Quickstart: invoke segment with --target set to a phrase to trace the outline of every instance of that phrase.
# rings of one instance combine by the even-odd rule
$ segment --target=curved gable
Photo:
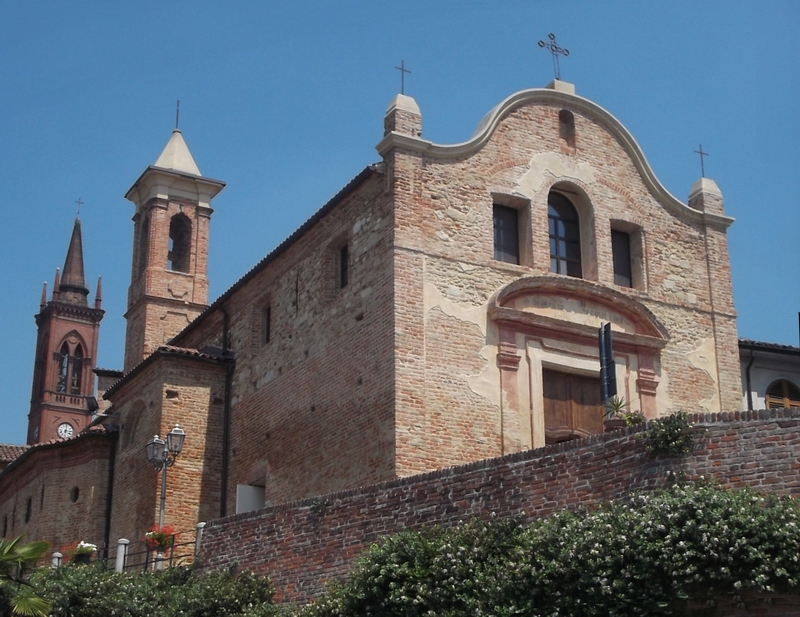
[[[620,144],[638,171],[644,183],[656,199],[675,215],[688,221],[713,223],[726,229],[733,222],[734,218],[695,210],[672,195],[657,178],[639,145],[631,134],[616,117],[602,107],[583,97],[547,88],[522,90],[511,95],[491,110],[480,122],[474,134],[469,140],[453,145],[436,144],[418,137],[391,132],[375,147],[382,156],[386,156],[392,149],[399,147],[407,151],[419,153],[433,160],[458,159],[471,156],[480,150],[492,137],[503,119],[513,110],[529,105],[562,106],[581,113],[604,127]]]

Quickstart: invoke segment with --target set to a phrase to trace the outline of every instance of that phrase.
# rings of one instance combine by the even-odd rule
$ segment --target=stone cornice
[[[563,107],[579,112],[597,121],[616,137],[636,167],[648,188],[657,200],[675,215],[683,219],[724,229],[734,222],[733,218],[695,210],[672,195],[658,180],[639,145],[621,122],[605,109],[583,97],[550,89],[527,89],[511,95],[491,110],[481,121],[472,137],[467,141],[451,145],[436,144],[430,141],[394,132],[389,133],[375,147],[383,158],[396,149],[418,154],[434,160],[460,159],[476,153],[491,137],[503,117],[514,109],[527,104],[549,105]]]

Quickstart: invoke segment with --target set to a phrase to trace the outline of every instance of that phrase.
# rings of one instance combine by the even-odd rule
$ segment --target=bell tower
[[[80,220],[76,218],[62,273],[56,270],[52,299],[47,302],[47,283],[43,288],[39,312],[35,317],[38,331],[27,439],[27,444],[32,444],[71,437],[89,424],[98,406],[94,395],[94,376],[92,372],[96,362],[99,328],[104,312],[101,308],[101,283],[99,278],[93,308],[88,303],[89,289],[85,285],[81,227]]]
[[[135,204],[132,274],[128,295],[124,371],[128,372],[157,348],[176,335],[206,308],[208,299],[207,259],[211,201],[225,186],[224,182],[203,177],[192,156],[180,131],[176,127],[156,162],[145,170],[124,196]]]

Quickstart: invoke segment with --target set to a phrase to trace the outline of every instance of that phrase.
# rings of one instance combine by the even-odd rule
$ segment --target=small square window
[[[493,209],[494,258],[499,261],[516,264],[520,264],[519,237],[519,214],[517,209],[502,205],[494,204]]]

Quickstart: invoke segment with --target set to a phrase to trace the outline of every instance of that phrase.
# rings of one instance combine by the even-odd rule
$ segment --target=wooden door
[[[543,374],[543,385],[545,440],[547,444],[603,433],[603,417],[600,392],[599,379],[544,369]]]

